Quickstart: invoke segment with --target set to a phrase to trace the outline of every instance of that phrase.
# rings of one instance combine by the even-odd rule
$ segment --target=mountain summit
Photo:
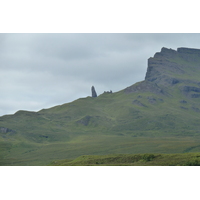
[[[200,133],[200,50],[188,48],[168,49],[163,47],[160,51],[148,59],[148,65],[145,80],[132,85],[118,92],[105,92],[97,97],[97,95],[91,95],[96,98],[88,97],[79,99],[73,102],[57,106],[37,112],[19,111],[12,115],[7,115],[0,118],[0,142],[7,143],[21,152],[20,155],[29,156],[39,155],[41,152],[40,147],[48,155],[47,160],[66,157],[70,158],[85,154],[123,153],[144,152],[184,152],[200,150],[200,146],[195,143],[199,141]],[[164,140],[159,139],[160,143],[155,146],[156,140],[163,137],[167,137],[172,143],[166,144]],[[173,147],[162,149],[162,147],[173,143]],[[9,154],[11,158],[16,152],[14,152]],[[139,147],[144,144],[147,146],[141,148]],[[192,144],[188,142],[188,137],[193,139],[189,140]],[[59,156],[53,152],[60,152]],[[181,146],[178,145],[180,141],[182,141]]]
[[[143,88],[142,85],[147,85],[150,87],[145,89],[147,90],[145,91],[150,91],[155,93],[162,92],[161,88],[165,87],[169,87],[173,86],[178,83],[193,84],[197,84],[195,85],[199,86],[199,78],[198,74],[200,74],[200,49],[182,48],[178,48],[177,51],[163,47],[160,52],[155,53],[154,57],[150,57],[148,60],[148,66],[145,78],[145,83],[142,83],[141,87]],[[128,90],[134,90],[135,86],[131,86]]]
[[[199,66],[200,56],[200,50],[196,49],[182,48],[178,48],[177,51],[171,49],[163,48],[162,47],[161,52],[155,54],[153,58],[149,58],[148,61],[148,67],[146,75],[145,80],[153,82],[164,85],[170,86],[187,80],[190,78],[189,75],[191,76],[195,74],[195,70],[200,70]],[[189,69],[187,68],[190,68],[190,73],[188,74],[187,73]],[[187,77],[183,76],[187,74],[189,76]]]

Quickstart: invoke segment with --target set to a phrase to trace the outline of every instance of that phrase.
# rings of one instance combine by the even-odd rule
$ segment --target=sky
[[[153,57],[155,53],[160,51],[162,47],[171,48],[176,50],[179,47],[200,48],[200,34],[156,33],[0,33],[0,72],[1,76],[0,83],[0,91],[1,95],[0,104],[0,116],[8,114],[13,114],[19,110],[38,111],[44,108],[49,108],[58,105],[71,102],[79,98],[83,98],[91,95],[91,87],[94,86],[98,95],[102,94],[105,91],[110,91],[117,92],[137,82],[144,80],[147,68],[147,61],[149,57]]]

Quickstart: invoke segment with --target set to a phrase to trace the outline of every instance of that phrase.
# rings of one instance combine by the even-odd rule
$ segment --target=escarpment
[[[168,89],[170,89],[177,85],[179,86],[179,90],[188,97],[199,98],[200,82],[198,75],[200,72],[200,49],[185,48],[181,47],[176,50],[170,49],[163,47],[160,52],[158,52],[152,57],[148,58],[148,64],[147,71],[145,76],[145,80],[139,83],[133,85],[125,89],[125,93],[136,92],[146,92],[148,91],[157,94],[167,94]],[[191,94],[189,93],[194,92]]]

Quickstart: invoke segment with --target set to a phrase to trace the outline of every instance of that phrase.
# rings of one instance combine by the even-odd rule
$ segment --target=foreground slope
[[[81,156],[73,160],[61,160],[53,161],[48,165],[55,166],[200,166],[200,153],[195,153],[173,154],[149,154],[145,153],[147,154],[125,154],[103,155],[95,155]]]
[[[54,159],[73,158],[86,154],[134,153],[180,153],[200,150],[200,83],[199,79],[200,73],[200,50],[185,48],[178,48],[177,51],[171,49],[163,48],[157,53],[153,57],[149,58],[147,72],[144,81],[139,82],[116,93],[105,93],[95,98],[89,97],[79,99],[73,102],[57,106],[37,112],[19,111],[13,115],[7,115],[0,118],[0,140],[1,146],[0,157],[2,161],[1,165],[44,165]]]

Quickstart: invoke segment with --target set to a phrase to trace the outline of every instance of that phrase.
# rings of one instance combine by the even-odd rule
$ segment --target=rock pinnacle
[[[97,97],[97,94],[93,85],[91,89],[92,95],[92,97]]]

